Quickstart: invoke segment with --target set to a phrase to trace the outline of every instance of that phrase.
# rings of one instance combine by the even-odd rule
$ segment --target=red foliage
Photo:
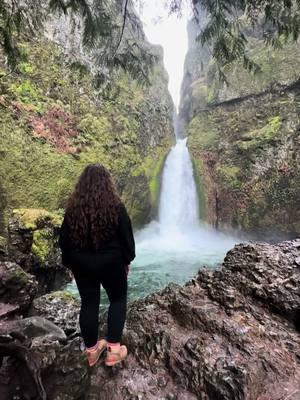
[[[11,103],[13,110],[17,112],[19,114],[24,111],[29,112],[34,112],[34,108],[33,106],[29,104],[25,104],[21,102],[13,101]]]
[[[281,165],[278,169],[278,171],[281,175],[286,176],[290,176],[291,174],[291,169],[287,162],[285,162],[283,161]]]
[[[206,164],[207,166],[210,170],[214,169],[215,166],[217,161],[217,155],[214,153],[210,151],[202,151],[201,154],[203,160]]]
[[[31,117],[29,121],[32,128],[35,136],[44,138],[59,151],[63,153],[76,153],[76,148],[72,146],[71,139],[77,136],[78,132],[76,128],[74,119],[70,113],[66,112],[57,106],[55,106],[48,111],[41,117]]]

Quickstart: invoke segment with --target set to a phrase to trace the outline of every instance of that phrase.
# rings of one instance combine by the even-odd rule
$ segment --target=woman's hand
[[[68,272],[69,276],[73,281],[74,277],[73,272],[69,269]]]
[[[125,267],[126,274],[128,277],[129,272],[130,274],[131,265],[130,264],[126,266]]]

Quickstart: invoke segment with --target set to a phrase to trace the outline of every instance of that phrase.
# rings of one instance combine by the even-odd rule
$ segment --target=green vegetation
[[[14,221],[21,230],[25,229],[32,232],[32,243],[31,252],[35,255],[41,266],[47,266],[47,261],[54,253],[55,239],[54,230],[60,226],[62,222],[62,216],[58,213],[50,213],[49,211],[42,209],[15,209],[12,216]]]
[[[95,162],[102,163],[110,170],[130,211],[130,199],[126,194],[130,189],[130,178],[141,174],[140,178],[149,189],[148,195],[143,201],[148,214],[157,192],[155,185],[156,164],[169,150],[171,133],[170,103],[162,98],[156,89],[151,90],[142,87],[123,73],[119,73],[114,83],[114,91],[109,98],[99,96],[93,85],[91,75],[70,67],[57,46],[52,43],[43,40],[21,44],[26,49],[27,59],[26,67],[22,66],[22,72],[7,76],[1,82],[2,96],[0,96],[0,127],[1,131],[0,154],[0,179],[5,195],[5,201],[8,208],[43,208],[51,211],[63,208],[76,180],[86,165]],[[162,83],[159,70],[151,77],[153,87]],[[153,175],[139,168],[148,162]],[[155,107],[161,107],[162,109],[158,119]],[[150,145],[154,137],[158,147]],[[144,120],[148,125],[144,128]]]
[[[209,150],[216,149],[218,142],[220,138],[218,129],[212,115],[209,113],[202,113],[204,114],[199,114],[194,117],[189,124],[187,129],[189,140],[189,146],[202,150]]]
[[[201,14],[207,13],[206,24],[201,30],[199,37],[202,44],[210,45],[213,57],[216,61],[218,76],[222,81],[227,81],[226,76],[226,67],[231,66],[234,62],[239,61],[246,70],[255,74],[261,72],[261,66],[249,53],[249,36],[247,35],[249,31],[264,31],[264,44],[277,49],[285,46],[286,43],[289,39],[295,42],[299,39],[300,25],[300,1],[289,1],[249,0],[230,0],[218,1],[217,6],[215,1],[207,1],[195,0],[192,5],[200,10]],[[182,4],[181,0],[172,1],[171,7],[176,11],[181,8]]]
[[[161,175],[166,157],[167,157],[168,152],[165,151],[165,147],[157,151],[152,155],[145,158],[143,163],[133,172],[133,176],[137,176],[141,174],[145,174],[149,183],[150,194],[151,204],[153,208],[157,209],[157,202],[159,197],[161,181]]]
[[[229,86],[227,87],[223,84],[217,81],[216,75],[211,83],[210,81],[210,86],[213,93],[210,97],[222,100],[238,97],[242,97],[248,94],[259,93],[265,90],[281,85],[285,86],[297,80],[300,72],[300,56],[298,43],[288,42],[280,49],[275,49],[265,46],[262,40],[253,38],[249,38],[249,54],[254,61],[260,65],[261,73],[252,76],[246,70],[242,68],[241,62],[236,61],[224,69]],[[212,64],[208,73],[214,76],[213,71],[216,65]]]
[[[300,208],[299,210],[300,188],[299,158],[297,149],[298,137],[297,129],[298,123],[297,112],[299,101],[299,94],[293,92],[292,96],[288,93],[272,94],[267,94],[260,97],[255,97],[255,101],[246,99],[230,104],[224,103],[204,111],[198,112],[188,125],[188,144],[193,158],[194,170],[199,198],[203,198],[199,205],[206,204],[206,219],[213,224],[217,216],[220,225],[233,226],[246,231],[265,231],[269,229],[283,233],[299,235]],[[218,197],[218,217],[215,208],[215,198],[216,192]]]
[[[93,53],[94,68],[95,72],[94,76],[96,87],[110,81],[109,77],[116,71],[122,70],[130,74],[132,78],[143,84],[149,84],[149,75],[158,58],[152,52],[150,47],[140,41],[138,35],[131,34],[131,30],[125,30],[126,22],[136,24],[136,17],[127,10],[130,6],[127,1],[124,7],[116,0],[106,2],[102,0],[72,0],[68,1],[60,0],[48,0],[41,3],[31,0],[24,1],[20,0],[2,0],[0,4],[0,46],[12,71],[17,70],[22,73],[29,73],[34,71],[27,63],[27,56],[19,42],[23,39],[30,37],[38,40],[43,34],[47,21],[51,18],[52,24],[63,15],[69,17],[71,21],[80,20],[81,30],[81,42],[86,54]],[[74,34],[73,27],[70,27],[70,35]],[[88,63],[85,63],[84,68],[88,69]]]
[[[193,173],[195,181],[197,191],[198,199],[199,211],[199,215],[200,219],[204,221],[207,220],[207,206],[208,199],[207,194],[205,190],[204,179],[204,164],[202,160],[197,158],[192,158],[193,169]]]
[[[22,55],[16,39],[18,35],[36,36],[50,16],[68,15],[72,18],[79,18],[82,23],[82,42],[85,47],[99,52],[97,58],[109,68],[121,68],[130,72],[135,79],[147,80],[147,76],[155,61],[153,55],[132,38],[128,39],[125,34],[126,23],[133,19],[133,24],[136,22],[128,9],[127,0],[123,9],[119,2],[115,1],[104,2],[100,0],[72,0],[68,1],[58,0],[48,0],[42,5],[33,0],[22,1],[18,0],[11,1],[5,0],[0,3],[0,43],[6,54],[10,65],[15,66]],[[276,49],[285,45],[288,39],[297,41],[300,30],[300,1],[238,0],[209,1],[193,0],[192,7],[203,15],[207,15],[204,26],[199,37],[202,44],[207,44],[211,47],[213,56],[216,61],[219,79],[226,80],[225,68],[237,60],[241,61],[244,68],[251,72],[260,72],[260,66],[249,54],[249,41],[245,32],[246,28],[258,28],[264,32],[264,42]],[[165,4],[169,6],[171,12],[180,12],[184,3],[180,0],[171,0]],[[100,76],[99,82],[104,78]]]
[[[276,137],[280,130],[281,124],[281,117],[277,116],[269,119],[267,124],[260,129],[256,129],[241,136],[241,139],[236,142],[238,149],[248,152],[255,151],[263,148],[263,146],[269,145]]]
[[[44,228],[46,229],[38,230],[34,231],[33,236],[33,241],[31,250],[32,252],[37,258],[40,264],[41,265],[45,265],[45,262],[50,255],[51,255],[53,248],[53,231],[50,229]]]
[[[241,180],[239,175],[240,173],[240,169],[238,166],[234,165],[229,165],[219,164],[216,169],[216,172],[218,176],[218,180],[222,183],[221,184],[232,189],[237,189],[241,187]]]
[[[70,292],[66,290],[60,290],[62,291],[57,291],[47,294],[47,300],[49,300],[51,301],[56,299],[61,300],[62,300],[67,303],[74,303],[78,304],[78,299],[75,295]]]
[[[1,236],[0,237],[0,251],[3,250],[5,250],[7,245],[7,239]]]
[[[13,212],[13,217],[17,218],[19,222],[20,226],[24,227],[25,229],[29,229],[34,230],[38,229],[41,225],[44,226],[51,223],[51,226],[58,227],[62,224],[62,218],[59,214],[55,213],[51,213],[43,209],[14,209]]]

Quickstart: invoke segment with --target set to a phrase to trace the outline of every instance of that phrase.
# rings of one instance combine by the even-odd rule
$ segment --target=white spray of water
[[[158,220],[152,222],[142,230],[136,234],[137,246],[137,258],[134,263],[138,270],[152,274],[151,281],[157,273],[156,279],[159,286],[170,281],[181,283],[189,279],[204,265],[213,267],[220,263],[226,253],[236,242],[235,238],[216,231],[205,223],[201,223],[199,218],[198,201],[191,159],[186,144],[186,139],[179,139],[168,155],[162,177],[162,187],[160,199]]]
[[[196,189],[193,174],[192,164],[186,144],[186,138],[178,141],[176,145],[171,151],[166,161],[164,168],[162,182],[162,187],[159,210],[159,221],[161,225],[161,232],[164,234],[177,231],[186,233],[192,229],[195,229],[198,225],[198,203]]]
[[[198,201],[193,172],[192,162],[187,147],[186,139],[179,139],[176,132],[177,142],[167,157],[163,172],[158,217],[143,229],[135,234],[137,247],[136,251],[137,256],[133,263],[129,283],[129,295],[131,299],[142,297],[149,293],[160,289],[170,282],[183,283],[192,278],[203,265],[214,267],[222,261],[227,251],[235,244],[237,240],[227,235],[221,234],[205,224],[200,222],[199,218]],[[178,105],[178,81],[182,80],[182,76],[178,76],[178,70],[173,68],[175,62],[183,65],[184,54],[177,51],[173,52],[165,48],[165,56],[166,66],[172,83],[170,90],[174,100],[175,106]],[[161,28],[158,38],[162,38],[171,33],[171,42],[170,46],[174,46],[174,35],[186,34],[182,29],[182,20],[177,27],[174,17],[171,24],[166,22]],[[157,39],[157,24],[149,24],[147,33],[150,38]],[[156,12],[155,5],[160,3],[156,0],[148,11]],[[165,38],[160,44],[169,46]],[[176,131],[176,116],[173,123]],[[184,45],[179,48],[184,50]]]
[[[221,263],[227,251],[236,243],[237,239],[219,232],[199,220],[199,203],[193,173],[193,167],[187,145],[187,140],[178,138],[175,115],[174,125],[177,142],[170,152],[166,160],[163,172],[159,207],[158,218],[136,234],[137,252],[137,257],[133,264],[131,280],[131,294],[133,298],[142,296],[152,291],[157,290],[170,282],[183,283],[195,275],[203,265],[214,267]],[[178,97],[174,82],[181,81],[182,76],[174,76],[173,70],[166,61],[166,67],[173,84],[170,88],[176,105]],[[177,62],[181,64],[185,55],[177,52]],[[148,26],[149,36],[156,31],[156,27]],[[173,20],[174,28],[177,23]],[[179,33],[186,34],[178,29]],[[161,44],[165,44],[162,39]]]

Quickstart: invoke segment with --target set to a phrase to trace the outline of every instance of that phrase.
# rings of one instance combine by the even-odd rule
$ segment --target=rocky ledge
[[[275,245],[261,243],[239,244],[227,254],[221,269],[215,271],[201,270],[197,277],[184,286],[170,285],[164,290],[132,304],[129,308],[124,340],[131,352],[125,367],[114,371],[104,368],[101,362],[92,371],[88,370],[81,348],[77,330],[71,305],[65,306],[67,299],[60,293],[35,300],[30,312],[32,316],[22,319],[2,320],[0,327],[0,351],[3,358],[0,374],[0,397],[4,400],[12,398],[67,400],[71,399],[108,400],[163,400],[194,400],[198,399],[219,400],[300,400],[300,239]],[[79,305],[71,299],[74,308]]]

